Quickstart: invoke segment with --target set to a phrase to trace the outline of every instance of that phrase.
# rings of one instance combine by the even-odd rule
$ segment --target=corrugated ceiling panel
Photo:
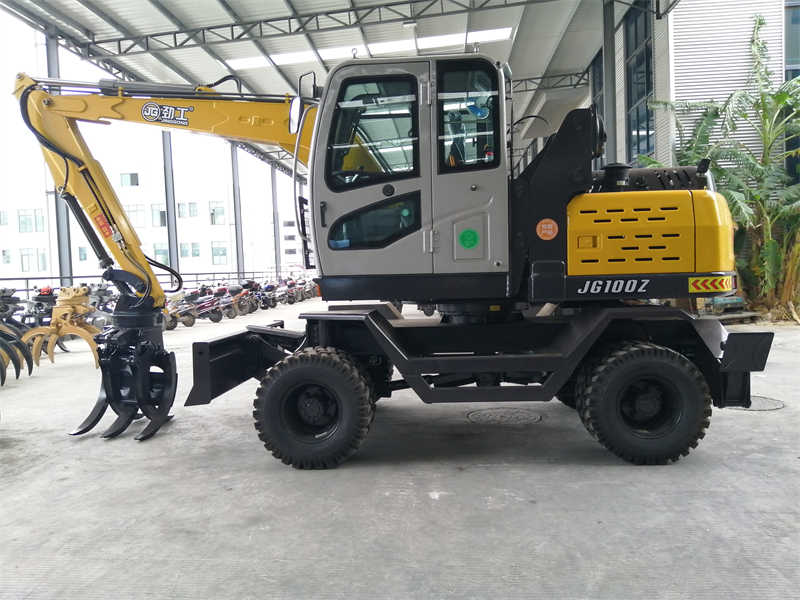
[[[243,22],[271,18],[283,17],[290,15],[283,0],[228,0],[228,2],[238,15]]]
[[[88,10],[82,7],[75,2],[70,0],[52,0],[50,4],[58,11],[84,25],[88,29],[93,32],[98,39],[105,38],[115,37],[119,35],[118,31]],[[30,7],[32,3],[26,1],[25,4]]]
[[[231,23],[231,19],[218,2],[191,0],[170,0],[166,1],[162,0],[167,8],[188,28],[216,25],[221,25]],[[139,0],[139,4],[142,9],[151,8],[148,4]],[[169,29],[173,29],[172,25]]]
[[[299,14],[323,12],[324,11],[345,9],[349,8],[349,3],[345,0],[291,0],[291,3]]]
[[[351,29],[321,32],[309,34],[317,48],[327,48],[348,47],[358,45],[362,43],[361,34],[356,27]]]

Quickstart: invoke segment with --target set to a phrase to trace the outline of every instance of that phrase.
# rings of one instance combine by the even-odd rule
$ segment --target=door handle
[[[320,208],[320,221],[321,227],[327,227],[326,222],[326,214],[327,202],[322,200],[319,204]]]

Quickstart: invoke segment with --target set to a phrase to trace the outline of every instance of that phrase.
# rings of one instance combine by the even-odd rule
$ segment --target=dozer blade
[[[13,364],[15,372],[15,378],[19,379],[21,368],[21,361],[15,349],[7,342],[0,337],[0,362],[4,362],[4,367],[7,367],[9,363]]]

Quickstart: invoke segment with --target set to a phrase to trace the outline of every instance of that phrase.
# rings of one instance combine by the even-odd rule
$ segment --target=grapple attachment
[[[9,367],[13,367],[16,379],[19,379],[21,373],[25,370],[30,374],[32,373],[34,362],[31,352],[27,344],[22,341],[16,331],[0,323],[0,385],[4,385],[7,377]]]
[[[58,296],[49,325],[36,327],[25,332],[22,337],[22,341],[30,345],[34,362],[39,365],[41,354],[46,344],[46,351],[50,362],[54,362],[54,350],[60,339],[67,335],[73,335],[79,337],[87,342],[95,359],[95,365],[99,366],[97,347],[93,337],[100,333],[99,329],[87,323],[84,318],[94,310],[89,303],[89,288],[83,287],[62,287]]]
[[[153,436],[161,426],[173,417],[169,414],[174,401],[177,385],[177,373],[174,353],[164,350],[162,334],[163,312],[153,306],[150,298],[142,299],[124,294],[119,300],[113,314],[111,328],[95,337],[98,347],[98,358],[102,376],[101,388],[95,405],[90,413],[70,435],[80,435],[89,431],[97,425],[110,406],[117,418],[101,435],[105,438],[113,438],[124,432],[134,420],[143,417],[148,418],[148,423],[135,439],[146,440]]]

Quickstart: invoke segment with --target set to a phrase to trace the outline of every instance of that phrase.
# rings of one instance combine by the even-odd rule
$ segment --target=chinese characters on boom
[[[146,121],[153,122],[157,122],[174,125],[188,126],[188,118],[186,113],[193,112],[194,106],[185,107],[165,105],[152,102],[147,102],[142,107],[141,112],[142,116]]]

